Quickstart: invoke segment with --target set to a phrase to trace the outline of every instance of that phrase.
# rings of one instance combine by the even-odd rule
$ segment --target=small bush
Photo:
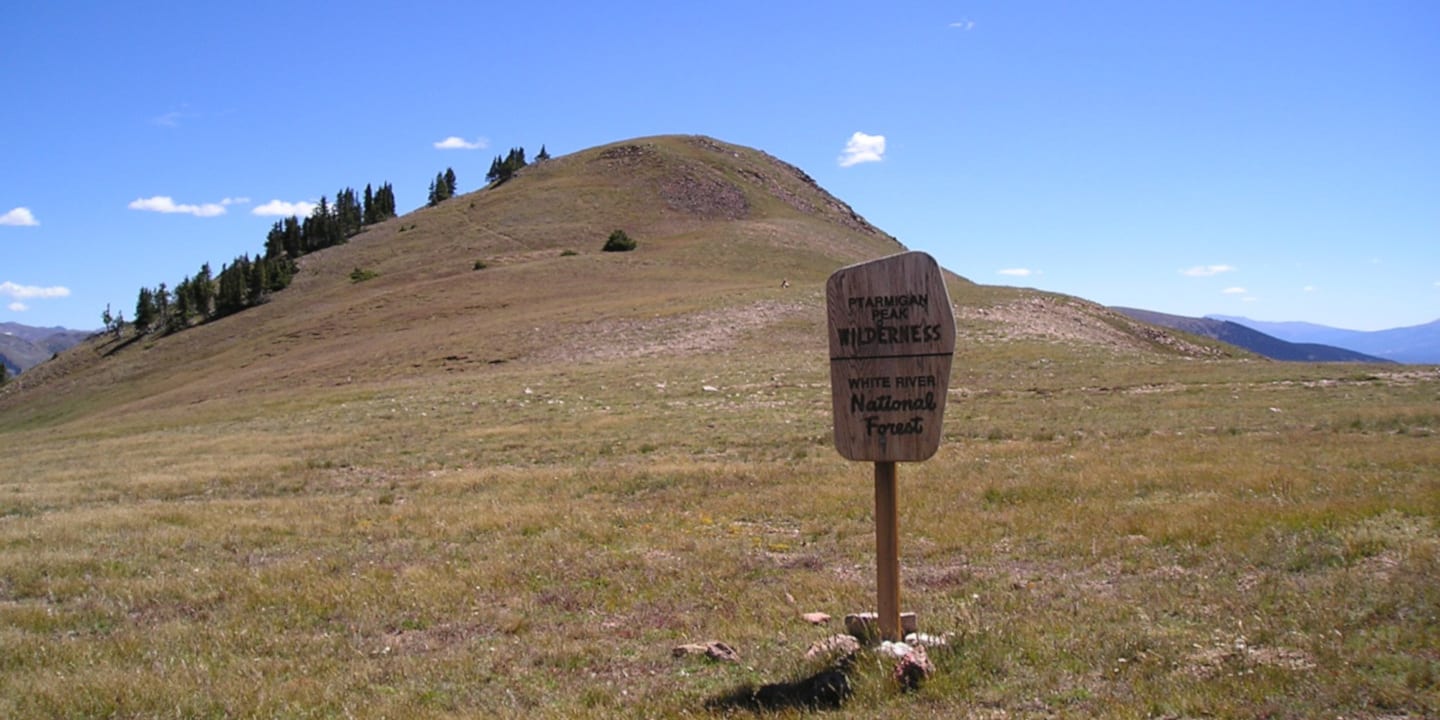
[[[485,269],[489,266],[484,260],[475,260],[474,262],[473,269],[477,271]]]
[[[349,275],[350,280],[354,283],[358,283],[376,278],[379,274],[372,270],[355,267]]]
[[[561,252],[560,255],[562,257],[570,257],[580,255],[577,251],[566,249]]]
[[[611,233],[602,250],[606,252],[622,252],[634,250],[636,247],[636,242],[632,239],[622,230],[618,229]]]

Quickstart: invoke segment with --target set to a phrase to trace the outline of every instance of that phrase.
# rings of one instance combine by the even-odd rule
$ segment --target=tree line
[[[275,223],[266,235],[263,254],[238,256],[216,273],[207,261],[194,275],[186,277],[172,288],[163,283],[153,288],[141,287],[137,296],[135,313],[131,324],[139,335],[155,332],[171,333],[266,302],[270,295],[289,286],[296,270],[296,260],[307,254],[344,243],[367,227],[397,216],[394,188],[387,182],[376,189],[367,183],[362,195],[347,187],[336,193],[333,204],[324,195],[307,218],[292,215]],[[527,164],[523,147],[516,147],[503,158],[496,156],[486,180],[492,184],[506,181]],[[457,179],[453,168],[448,168],[432,180],[426,205],[433,206],[456,195]],[[118,335],[127,324],[122,313],[113,315],[108,304],[102,316],[106,330]],[[550,158],[543,144],[536,163]]]
[[[302,219],[295,214],[275,223],[267,234],[263,253],[253,258],[247,253],[239,256],[215,273],[207,261],[194,275],[186,277],[171,289],[164,282],[153,288],[141,287],[138,294],[132,324],[138,334],[154,332],[175,332],[199,323],[225,316],[264,302],[270,294],[285,289],[294,277],[296,259],[313,252],[344,243],[366,227],[397,215],[393,187],[386,181],[378,190],[367,184],[362,196],[349,187],[337,191],[333,205],[325,195],[310,214]],[[118,332],[124,324],[123,316],[112,316],[108,307],[102,317],[108,329]]]
[[[503,158],[497,155],[494,159],[486,176],[487,182],[498,184],[506,182],[519,170],[528,165],[523,147],[514,147]],[[535,157],[535,162],[543,162],[551,157],[543,144],[542,144],[541,150]]]

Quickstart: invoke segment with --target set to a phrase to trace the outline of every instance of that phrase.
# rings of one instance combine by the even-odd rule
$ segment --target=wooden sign
[[[831,275],[826,286],[835,443],[840,454],[849,460],[887,462],[926,460],[937,451],[942,435],[942,422],[956,338],[953,313],[940,269],[933,257],[921,252],[908,252],[842,268]]]

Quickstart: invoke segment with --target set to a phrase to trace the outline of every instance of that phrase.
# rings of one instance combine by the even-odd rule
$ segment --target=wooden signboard
[[[937,261],[923,252],[908,252],[843,268],[831,275],[826,286],[835,440],[839,453],[849,460],[885,462],[926,460],[937,451],[942,434],[942,420],[956,339],[953,312]]]
[[[931,256],[918,252],[909,252],[847,267],[833,273],[827,282],[827,307],[835,440],[838,451],[849,460],[874,461],[878,624],[881,638],[900,641],[900,606],[897,462],[926,460],[937,451],[942,435],[942,422],[956,338],[953,313],[939,266]]]

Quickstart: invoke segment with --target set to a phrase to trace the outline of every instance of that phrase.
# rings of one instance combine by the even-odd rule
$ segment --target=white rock
[[[915,648],[904,642],[883,641],[879,647],[879,653],[884,656],[898,659],[909,655]]]

